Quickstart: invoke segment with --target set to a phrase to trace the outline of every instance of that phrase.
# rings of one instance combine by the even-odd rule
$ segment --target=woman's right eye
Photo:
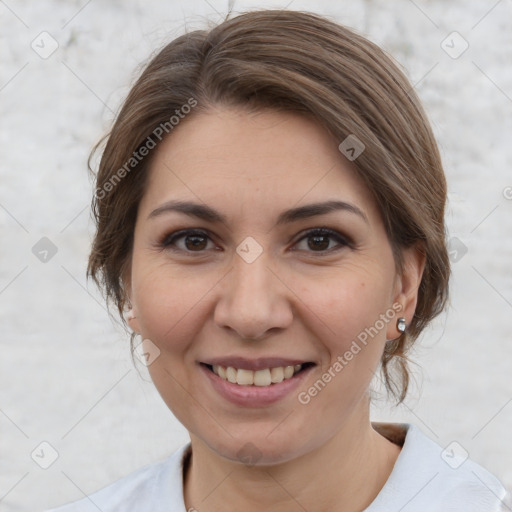
[[[166,235],[163,239],[161,243],[162,248],[171,250],[192,253],[192,252],[199,253],[208,249],[208,242],[213,243],[208,235],[205,231],[193,230],[182,230],[177,232]]]

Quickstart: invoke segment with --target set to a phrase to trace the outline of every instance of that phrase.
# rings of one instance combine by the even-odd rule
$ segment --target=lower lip
[[[289,379],[284,380],[280,383],[272,384],[268,386],[259,386],[249,385],[245,386],[231,383],[221,378],[206,367],[200,363],[199,367],[210,381],[213,387],[223,398],[236,405],[248,407],[263,407],[272,404],[281,400],[292,393],[296,389],[313,367],[308,367]]]

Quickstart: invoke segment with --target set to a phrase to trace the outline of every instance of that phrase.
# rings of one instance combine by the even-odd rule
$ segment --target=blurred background
[[[0,507],[1,511],[41,510],[83,497],[147,463],[161,459],[189,440],[185,429],[175,420],[155,390],[144,366],[131,364],[128,335],[109,317],[100,294],[84,275],[93,228],[89,210],[92,188],[85,165],[90,149],[109,126],[120,104],[150,55],[182,32],[220,22],[231,6],[234,12],[266,7],[313,11],[348,25],[383,47],[402,65],[424,103],[440,145],[449,184],[448,224],[453,272],[450,307],[422,337],[413,355],[415,380],[406,403],[396,408],[383,399],[374,402],[374,420],[413,422],[441,446],[469,456],[498,476],[508,488],[512,488],[512,271],[512,1],[378,0],[287,1],[129,0],[1,0],[0,5],[0,122],[0,342],[3,355],[0,360]]]

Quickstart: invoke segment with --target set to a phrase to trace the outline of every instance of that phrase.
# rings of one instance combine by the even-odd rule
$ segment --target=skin
[[[139,208],[135,231],[130,276],[126,276],[127,290],[135,317],[129,321],[131,328],[156,345],[161,353],[148,368],[162,399],[190,433],[193,456],[184,485],[185,506],[207,511],[238,510],[261,512],[262,506],[277,511],[360,511],[369,505],[383,487],[401,450],[373,429],[370,421],[368,390],[387,340],[397,338],[396,316],[403,316],[409,322],[414,313],[424,260],[415,248],[404,250],[404,272],[398,276],[388,238],[375,200],[338,149],[338,143],[316,122],[297,114],[272,111],[251,112],[218,106],[185,119],[157,150],[150,171],[149,182]],[[248,357],[293,357],[315,363],[298,389],[276,403],[263,407],[244,407],[231,404],[214,390],[197,363],[208,358],[233,355]],[[350,346],[354,338],[398,302],[403,308],[306,406],[298,402],[297,394],[313,385]],[[365,217],[343,209],[277,226],[278,215],[286,209],[334,199],[356,206]],[[150,213],[170,200],[192,201],[210,206],[226,217],[226,222],[211,222],[171,210],[151,217]],[[236,247],[249,235],[263,248],[258,258],[250,264],[237,254]],[[207,237],[175,239],[174,245],[164,247],[161,242],[171,233],[187,228],[206,231]],[[329,236],[316,241],[304,233],[307,229],[328,227],[350,242],[344,244]],[[244,465],[237,452],[248,443],[259,454],[255,465]]]

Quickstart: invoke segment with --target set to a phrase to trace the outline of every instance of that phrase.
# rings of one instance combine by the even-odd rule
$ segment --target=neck
[[[263,506],[277,512],[295,512],[301,508],[310,512],[359,511],[368,507],[383,487],[400,452],[400,448],[376,432],[372,427],[367,412],[366,416],[346,424],[330,439],[320,447],[290,461],[273,465],[249,467],[220,457],[199,439],[191,435],[192,459],[185,481],[184,495],[187,510],[215,512],[225,511],[228,503],[230,509],[248,512],[261,512]]]

